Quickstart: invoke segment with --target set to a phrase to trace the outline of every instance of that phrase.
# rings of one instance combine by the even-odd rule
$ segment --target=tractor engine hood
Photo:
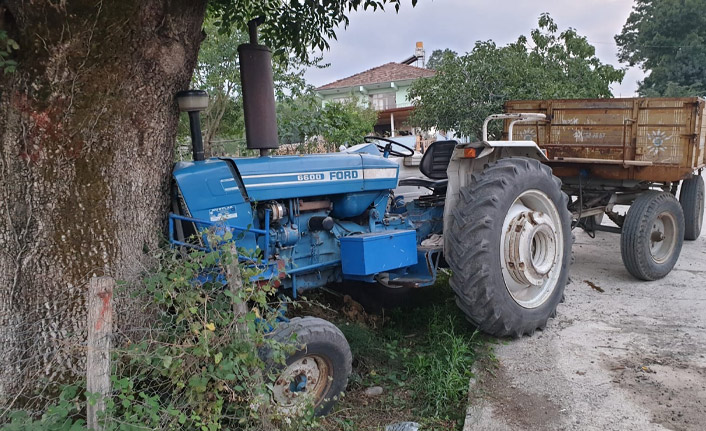
[[[366,153],[335,153],[317,155],[211,159],[195,162],[180,162],[176,164],[173,174],[185,206],[186,214],[213,222],[225,218],[230,225],[246,227],[252,223],[250,202],[321,196],[330,196],[334,206],[333,216],[344,218],[359,215],[376,199],[397,186],[399,165],[394,161]]]
[[[399,165],[395,162],[378,156],[367,154],[335,153],[300,156],[281,156],[240,159],[231,159],[238,169],[248,196],[255,201],[329,195],[393,189],[397,186]]]

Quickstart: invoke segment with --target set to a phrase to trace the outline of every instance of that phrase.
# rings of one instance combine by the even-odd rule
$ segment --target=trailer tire
[[[273,398],[279,409],[286,414],[302,414],[299,408],[307,405],[299,399],[302,393],[310,393],[316,416],[326,415],[340,398],[346,388],[352,369],[352,354],[348,343],[342,332],[332,323],[316,317],[296,317],[282,324],[270,335],[279,343],[293,347],[295,352],[285,355],[285,364],[275,364],[271,351],[266,354],[266,362],[270,371],[274,371],[276,376],[273,386]],[[296,332],[296,340],[292,339]],[[303,382],[303,386],[296,387]]]
[[[682,182],[681,189],[679,196],[679,201],[683,210],[685,223],[684,238],[687,240],[695,240],[699,237],[701,232],[704,214],[704,179],[699,175],[693,175],[692,177]]]
[[[628,272],[636,278],[647,281],[657,280],[664,277],[672,270],[678,259],[684,239],[684,215],[680,204],[671,193],[651,190],[640,194],[631,205],[626,216],[621,235],[621,253],[623,262]]]
[[[503,159],[488,165],[481,171],[473,174],[470,183],[460,190],[457,203],[449,214],[448,232],[445,232],[445,257],[452,270],[450,284],[456,294],[456,302],[468,319],[481,330],[492,335],[517,337],[533,334],[535,330],[544,328],[549,318],[555,316],[557,305],[562,301],[571,258],[571,218],[568,209],[568,196],[562,192],[560,180],[553,175],[550,168],[533,159],[516,157]],[[507,244],[523,244],[531,256],[525,255],[531,264],[525,266],[522,261],[511,269],[507,255],[508,251],[518,251],[520,247]],[[544,277],[543,285],[519,284],[514,277],[518,277],[518,269],[536,271],[532,276],[536,283]],[[549,261],[540,256],[535,268],[535,241],[551,243]],[[550,221],[552,232],[549,237],[539,236],[539,228],[545,229]],[[529,237],[523,237],[530,222],[521,222],[530,218],[537,229],[530,227]],[[536,250],[549,250],[537,244]]]

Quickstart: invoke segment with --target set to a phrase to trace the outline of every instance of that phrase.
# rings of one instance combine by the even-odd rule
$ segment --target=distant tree
[[[637,0],[620,34],[614,37],[619,48],[619,60],[632,66],[639,65],[648,75],[639,85],[638,92],[644,96],[683,96],[706,95],[706,12],[706,0]]]
[[[511,99],[575,98],[611,97],[610,84],[622,81],[624,71],[603,63],[595,56],[595,49],[586,39],[571,28],[560,33],[556,24],[548,14],[542,14],[539,18],[539,28],[531,30],[531,44],[525,36],[506,46],[499,47],[492,41],[478,42],[469,54],[454,57],[448,56],[440,64],[435,76],[417,80],[410,89],[409,96],[416,108],[410,118],[410,124],[424,128],[435,127],[444,130],[453,130],[473,139],[479,139],[482,122],[487,115],[502,112],[504,102]]]
[[[364,136],[372,133],[377,119],[377,112],[369,107],[360,107],[353,101],[345,103],[330,103],[324,106],[321,111],[322,119],[323,117],[321,134],[324,139],[329,145],[329,149],[336,149],[342,145],[347,147],[353,145],[361,143]]]
[[[282,144],[302,144],[304,151],[315,151],[320,148],[318,139],[323,138],[323,149],[330,151],[336,151],[341,145],[349,146],[361,143],[364,136],[372,133],[377,119],[377,112],[371,108],[358,106],[354,101],[343,103],[328,103],[322,107],[321,102],[313,93],[307,93],[298,98],[288,100],[278,104],[278,125],[280,140]]]
[[[433,51],[429,57],[426,63],[426,68],[429,69],[435,70],[439,68],[443,62],[447,60],[447,59],[452,60],[458,56],[456,52],[447,48],[443,50],[438,49]]]

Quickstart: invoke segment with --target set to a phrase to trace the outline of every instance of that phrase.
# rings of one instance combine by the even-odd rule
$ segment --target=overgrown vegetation
[[[321,424],[328,430],[362,430],[383,429],[386,424],[402,421],[416,421],[423,425],[425,430],[462,430],[467,402],[469,380],[474,362],[485,355],[489,345],[457,308],[446,277],[442,277],[434,287],[409,293],[410,306],[395,309],[381,317],[370,317],[367,323],[354,322],[340,317],[326,316],[338,324],[350,343],[354,358],[354,370],[349,383],[346,397]],[[364,394],[365,389],[373,386],[383,386],[384,392],[380,397],[369,397]]]
[[[572,28],[560,32],[556,23],[547,13],[539,17],[538,28],[531,31],[530,37],[521,36],[517,41],[506,46],[498,46],[492,41],[478,42],[470,53],[459,56],[448,50],[438,52],[434,58],[435,76],[416,80],[410,89],[409,96],[416,108],[410,118],[410,124],[427,129],[434,127],[444,130],[453,130],[473,140],[479,140],[483,120],[489,115],[502,112],[505,101],[512,99],[582,98],[611,97],[610,85],[623,79],[624,71],[603,63],[595,56],[595,48]],[[491,130],[497,136],[500,125],[496,124]]]
[[[225,266],[232,262],[233,254],[227,246],[211,252],[194,251],[185,256],[169,251],[159,256],[158,264],[135,294],[155,321],[149,328],[133,328],[119,335],[117,348],[113,351],[111,378],[113,390],[102,421],[106,430],[182,429],[212,431],[223,429],[241,430],[298,429],[349,430],[377,429],[393,422],[412,420],[422,423],[427,430],[461,429],[467,401],[468,382],[474,361],[485,351],[487,344],[457,309],[446,277],[442,277],[435,287],[411,293],[411,300],[421,306],[396,309],[382,317],[363,314],[366,324],[357,319],[343,318],[331,309],[321,309],[319,303],[305,302],[304,310],[296,312],[334,313],[326,316],[337,323],[349,342],[354,355],[354,372],[349,381],[347,394],[330,415],[324,419],[314,417],[312,407],[294,414],[279,412],[271,398],[271,386],[277,366],[292,349],[291,344],[277,344],[267,335],[277,324],[280,303],[273,301],[274,288],[245,282],[242,290],[234,291],[223,287],[223,280],[232,276],[215,266],[218,261]],[[86,429],[85,406],[98,400],[96,394],[86,394],[83,381],[63,387],[57,401],[38,419],[21,410],[9,413],[2,429],[6,431]],[[382,386],[385,392],[379,397],[368,398],[362,393],[370,386]],[[246,280],[256,270],[245,267],[242,275]],[[327,296],[321,293],[316,296],[325,300]]]
[[[116,336],[117,345],[112,353],[111,382],[113,393],[106,401],[106,411],[102,420],[105,430],[183,429],[209,431],[224,429],[243,430],[306,429],[315,424],[312,407],[292,418],[278,410],[272,401],[270,388],[276,371],[294,345],[277,343],[268,335],[277,325],[280,303],[274,299],[274,288],[268,284],[258,285],[246,281],[258,270],[247,266],[242,268],[243,288],[235,290],[223,287],[226,279],[232,284],[238,276],[228,273],[224,268],[232,264],[235,255],[227,244],[211,252],[194,251],[185,256],[174,250],[164,251],[156,261],[156,267],[144,278],[144,285],[130,287],[136,300],[143,304],[145,313],[153,317],[149,327],[132,327]],[[96,394],[85,394],[85,384],[79,383],[63,387],[57,403],[49,407],[39,420],[22,411],[9,413],[9,423],[2,428],[8,431],[31,430],[76,430],[85,428],[85,405],[97,400]]]

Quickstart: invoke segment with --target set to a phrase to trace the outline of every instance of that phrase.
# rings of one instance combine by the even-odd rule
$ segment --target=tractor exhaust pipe
[[[258,44],[258,37],[257,26],[263,23],[265,19],[261,17],[248,21],[248,27],[250,39],[250,43],[238,45],[238,49],[240,66],[247,148],[259,150],[261,156],[266,156],[270,149],[277,149],[280,143],[278,139],[271,52],[266,46]]]
[[[203,142],[200,121],[200,112],[208,107],[208,94],[202,90],[185,90],[177,93],[176,96],[180,111],[187,112],[189,116],[190,132],[191,137],[194,161],[202,161],[205,159]]]

